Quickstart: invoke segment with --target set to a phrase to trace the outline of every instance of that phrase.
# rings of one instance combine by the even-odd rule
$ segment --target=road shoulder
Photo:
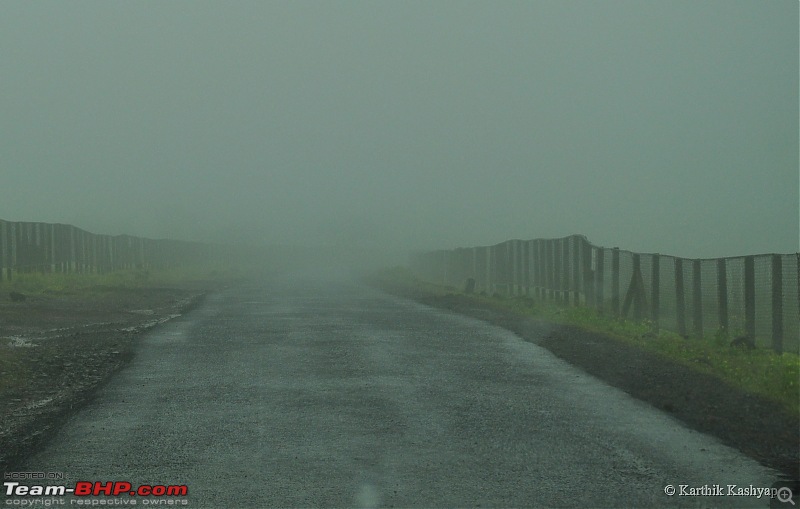
[[[190,310],[201,302],[206,292],[200,289],[156,288],[106,288],[98,291],[71,294],[30,296],[21,302],[14,302],[5,295],[0,303],[0,436],[0,471],[12,471],[19,468],[25,458],[38,450],[51,439],[66,420],[89,402],[97,391],[133,358],[139,335]]]
[[[692,429],[716,437],[723,443],[739,450],[763,464],[779,471],[794,482],[800,479],[800,420],[790,415],[777,403],[733,387],[717,378],[651,352],[646,351],[603,334],[588,331],[572,326],[545,323],[482,303],[459,294],[439,295],[433,292],[384,284],[374,280],[369,283],[388,293],[412,299],[423,304],[480,319],[514,332],[523,339],[546,348],[560,358],[613,386],[667,413]]]

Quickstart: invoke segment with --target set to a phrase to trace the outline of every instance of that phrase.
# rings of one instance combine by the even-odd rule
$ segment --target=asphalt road
[[[354,284],[295,279],[236,288],[211,295],[201,307],[143,336],[135,360],[102,390],[95,401],[73,417],[48,447],[27,462],[26,472],[64,472],[68,488],[76,481],[127,481],[136,484],[186,485],[188,507],[522,507],[535,506],[592,507],[720,506],[769,507],[769,500],[752,497],[665,496],[665,487],[729,485],[767,487],[776,480],[774,473],[709,437],[690,430],[663,413],[600,382],[507,331],[476,320],[436,310]],[[129,505],[131,497],[124,496],[116,506]]]

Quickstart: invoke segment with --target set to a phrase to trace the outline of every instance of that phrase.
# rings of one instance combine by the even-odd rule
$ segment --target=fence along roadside
[[[210,261],[213,255],[213,247],[202,243],[172,240],[159,240],[123,235],[114,236],[91,233],[71,225],[35,222],[13,222],[0,220],[0,280],[11,280],[16,273],[33,272],[100,273],[121,269],[148,268],[165,268]]]
[[[523,295],[573,306],[586,306],[615,317],[651,321],[654,327],[675,331],[685,337],[705,337],[721,334],[731,337],[743,336],[755,346],[769,348],[779,353],[784,351],[800,353],[800,253],[755,255],[709,259],[689,259],[654,253],[640,253],[592,245],[582,234],[556,239],[510,240],[496,245],[417,253],[411,256],[411,268],[418,276],[431,282],[460,287],[470,278],[475,280],[476,291],[514,296]]]

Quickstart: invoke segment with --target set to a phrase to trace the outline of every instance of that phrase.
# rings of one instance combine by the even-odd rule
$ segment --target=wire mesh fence
[[[640,253],[592,245],[584,236],[575,235],[559,239],[511,240],[496,245],[417,253],[411,256],[411,268],[422,279],[460,288],[469,279],[474,280],[475,291],[491,294],[522,295],[577,306],[587,306],[614,317],[651,321],[654,327],[675,331],[685,337],[701,337],[741,338],[747,344],[776,351],[800,353],[800,253],[755,255],[712,259],[689,259],[660,254]]]

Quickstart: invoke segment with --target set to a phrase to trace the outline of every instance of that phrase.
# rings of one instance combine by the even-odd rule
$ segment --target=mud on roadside
[[[206,292],[200,289],[152,288],[105,288],[68,295],[52,295],[29,296],[22,302],[13,302],[7,293],[0,294],[0,471],[12,470],[50,439],[65,420],[89,401],[96,390],[132,359],[139,334],[186,312],[201,302]]]

